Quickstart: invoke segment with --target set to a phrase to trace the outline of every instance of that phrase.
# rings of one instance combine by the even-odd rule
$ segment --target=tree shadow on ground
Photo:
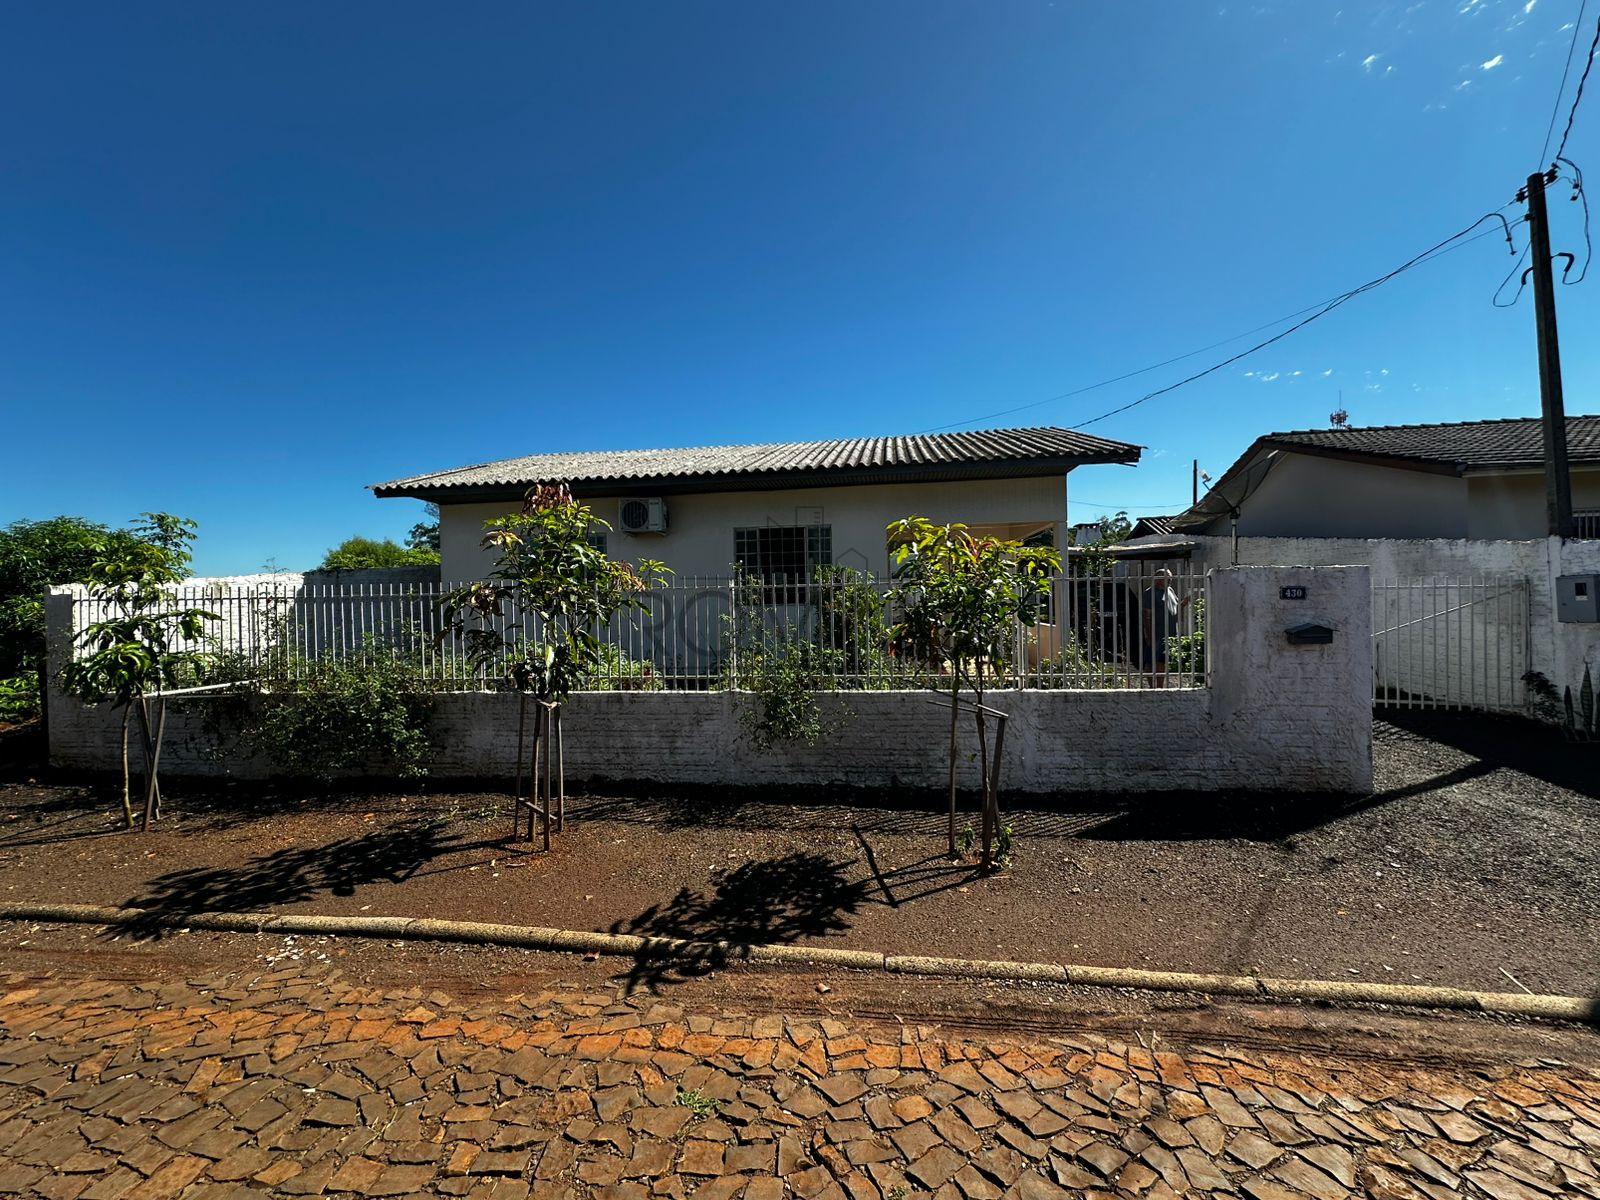
[[[795,852],[780,857],[749,862],[712,875],[708,891],[682,889],[666,904],[653,905],[635,917],[612,924],[611,933],[690,940],[698,945],[686,951],[638,955],[626,976],[628,990],[652,989],[705,975],[743,957],[752,945],[789,944],[849,929],[851,916],[869,899],[870,882],[846,877],[849,865],[818,854]]]
[[[381,829],[312,847],[294,847],[254,858],[236,867],[192,868],[168,873],[149,881],[142,892],[127,902],[145,913],[108,931],[157,939],[176,916],[216,910],[255,912],[273,910],[326,894],[349,897],[361,886],[378,882],[402,884],[428,862],[444,854],[469,848],[446,834],[442,822],[428,822],[409,827]]]

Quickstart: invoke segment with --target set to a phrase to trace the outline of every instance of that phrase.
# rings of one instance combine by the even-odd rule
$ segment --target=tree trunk
[[[153,759],[154,749],[153,745],[154,737],[150,717],[147,697],[139,695],[137,713],[144,764],[143,781],[143,800],[140,825],[141,831],[148,831],[153,817],[155,776]]]
[[[1003,715],[996,718],[997,731],[986,797],[986,802],[989,814],[988,823],[993,830],[997,841],[1000,835],[999,816],[999,792],[1007,718]]]
[[[552,710],[554,730],[554,745],[557,792],[556,801],[556,832],[564,832],[565,789],[564,782],[564,744],[562,730],[562,714],[561,705],[557,704]]]
[[[129,751],[129,728],[132,715],[131,705],[124,705],[121,733],[121,753],[122,787],[121,797],[126,829],[130,831],[134,828],[134,817],[131,802],[131,789]]]
[[[992,868],[992,845],[994,832],[990,817],[987,732],[983,703],[984,696],[983,667],[980,659],[977,668],[974,685],[976,700],[975,714],[979,749],[979,764],[981,807],[981,869],[986,873]]]
[[[517,728],[513,793],[513,841],[520,830],[522,794],[522,775],[526,742],[525,736],[527,692],[519,690],[519,716]]]
[[[954,673],[952,679],[951,714],[949,748],[948,815],[948,852],[951,859],[957,858],[957,775],[959,700],[960,688],[959,673]]]

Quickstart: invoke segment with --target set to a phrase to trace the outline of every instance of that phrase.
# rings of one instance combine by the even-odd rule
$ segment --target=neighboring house
[[[1131,570],[1154,561],[1185,563],[1193,572],[1224,565],[1369,565],[1373,575],[1376,682],[1380,693],[1398,694],[1413,703],[1456,703],[1471,707],[1518,708],[1525,701],[1524,672],[1537,670],[1561,687],[1578,687],[1586,667],[1600,673],[1600,621],[1561,611],[1563,590],[1600,586],[1600,415],[1567,418],[1569,466],[1578,537],[1565,541],[1547,536],[1542,426],[1536,418],[1269,433],[1257,439],[1196,504],[1173,519],[1171,532],[1142,531],[1111,552]]]
[[[1129,534],[1129,538],[1171,535],[1177,516],[1149,516],[1140,518],[1134,522]]]
[[[964,522],[979,532],[1060,545],[1065,542],[1068,473],[1082,464],[1138,462],[1140,447],[1059,428],[1047,427],[781,444],[543,454],[429,473],[373,486],[378,497],[411,497],[439,504],[443,579],[452,582],[484,577],[494,561],[480,546],[485,521],[516,511],[528,489],[538,483],[564,483],[612,527],[595,535],[614,559],[660,559],[682,579],[725,576],[734,568],[770,576],[807,577],[817,565],[839,564],[882,575],[889,569],[886,525],[903,516],[921,515],[940,522]]]
[[[1175,533],[1225,535],[1235,532],[1241,537],[1313,537],[1512,540],[1542,538],[1546,533],[1542,430],[1538,417],[1465,422],[1281,432],[1259,437],[1196,505],[1172,521]],[[1580,536],[1600,536],[1600,416],[1570,416],[1566,422],[1573,499]]]

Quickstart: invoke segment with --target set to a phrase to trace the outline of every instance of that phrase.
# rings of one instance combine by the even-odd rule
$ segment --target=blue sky
[[[349,533],[404,536],[419,506],[372,499],[364,485],[409,473],[545,450],[799,439],[914,432],[1033,402],[1226,338],[1363,282],[1508,200],[1539,159],[1578,0],[1223,3],[597,3],[12,6],[0,54],[0,388],[6,435],[0,521],[70,512],[117,523],[143,508],[178,511],[202,522],[198,568],[209,573],[309,565]],[[1427,265],[1235,367],[1090,428],[1149,447],[1143,465],[1075,473],[1076,516],[1182,507],[1193,455],[1216,475],[1261,431],[1322,426],[1340,400],[1360,425],[1537,413],[1531,305],[1497,311],[1489,299],[1511,260],[1494,235]],[[1600,411],[1600,271],[1560,295],[1569,412]],[[1241,342],[1125,382],[989,423],[1076,423],[1247,344]],[[1600,96],[1590,95],[1567,152],[1600,173]],[[1552,192],[1556,249],[1582,250],[1577,206]]]

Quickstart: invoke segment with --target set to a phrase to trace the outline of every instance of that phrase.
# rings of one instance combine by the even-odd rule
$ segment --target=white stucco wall
[[[1359,568],[1305,569],[1247,568],[1217,572],[1212,581],[1212,685],[1208,689],[1124,691],[1000,691],[989,694],[989,704],[1009,714],[1004,787],[1010,792],[1223,790],[1227,789],[1364,792],[1371,788],[1369,572]],[[568,777],[737,786],[798,785],[939,788],[945,779],[949,713],[920,692],[831,693],[823,703],[849,709],[843,727],[817,747],[767,753],[754,748],[739,724],[738,709],[748,698],[730,693],[591,693],[575,697],[564,712]],[[436,776],[481,777],[509,774],[515,751],[517,698],[506,693],[445,693],[436,701]],[[86,707],[59,697],[50,723],[51,760],[64,768],[113,769],[117,753],[117,715],[107,707]],[[199,715],[201,701],[173,704],[163,765],[172,774],[270,775],[270,764],[219,755]],[[1326,623],[1337,631],[1331,646],[1289,646],[1283,630],[1307,619]],[[70,643],[70,606],[54,595],[47,604],[55,665]],[[1278,590],[1288,583],[1308,588],[1306,601],[1283,601]],[[975,786],[974,766],[967,764],[964,786]]]
[[[1467,490],[1465,480],[1455,476],[1380,467],[1322,457],[1284,453],[1241,507],[1239,531],[1242,536],[1379,537],[1462,537],[1467,535]],[[1225,517],[1212,531],[1224,532],[1228,525]]]
[[[1522,540],[1240,537],[1238,547],[1239,564],[1319,565],[1366,564],[1375,580],[1463,579],[1479,576],[1513,576],[1528,580],[1528,629],[1525,647],[1505,646],[1506,656],[1525,653],[1528,667],[1544,674],[1559,687],[1579,685],[1586,664],[1600,679],[1600,625],[1567,623],[1556,620],[1555,589],[1559,575],[1600,572],[1600,541],[1541,538]],[[1197,569],[1225,567],[1234,561],[1232,541],[1226,537],[1185,537],[1196,544],[1192,560]]]
[[[1240,505],[1240,536],[1287,537],[1434,539],[1527,539],[1542,537],[1547,529],[1542,471],[1480,472],[1460,476],[1410,470],[1282,451],[1259,485]],[[1600,470],[1575,466],[1570,472],[1574,508],[1600,510]],[[1206,532],[1217,536],[1230,532],[1226,515],[1211,520]]]
[[[669,532],[665,535],[626,535],[617,531],[619,500],[610,496],[583,500],[612,527],[607,548],[610,557],[630,561],[651,557],[663,561],[681,578],[727,576],[734,556],[734,528],[825,524],[832,527],[833,562],[882,575],[888,568],[885,528],[892,520],[918,514],[936,521],[975,523],[1050,522],[1056,526],[1056,545],[1064,544],[1067,487],[1064,475],[1030,478],[668,495]],[[493,558],[480,547],[484,521],[515,511],[513,503],[441,505],[442,578],[451,583],[481,578],[493,566]]]
[[[1468,491],[1468,520],[1466,536],[1475,539],[1535,539],[1547,531],[1547,521],[1544,476],[1541,470],[1524,472],[1469,475],[1466,479]],[[1600,471],[1575,468],[1570,473],[1573,507],[1580,510],[1600,509]]]

